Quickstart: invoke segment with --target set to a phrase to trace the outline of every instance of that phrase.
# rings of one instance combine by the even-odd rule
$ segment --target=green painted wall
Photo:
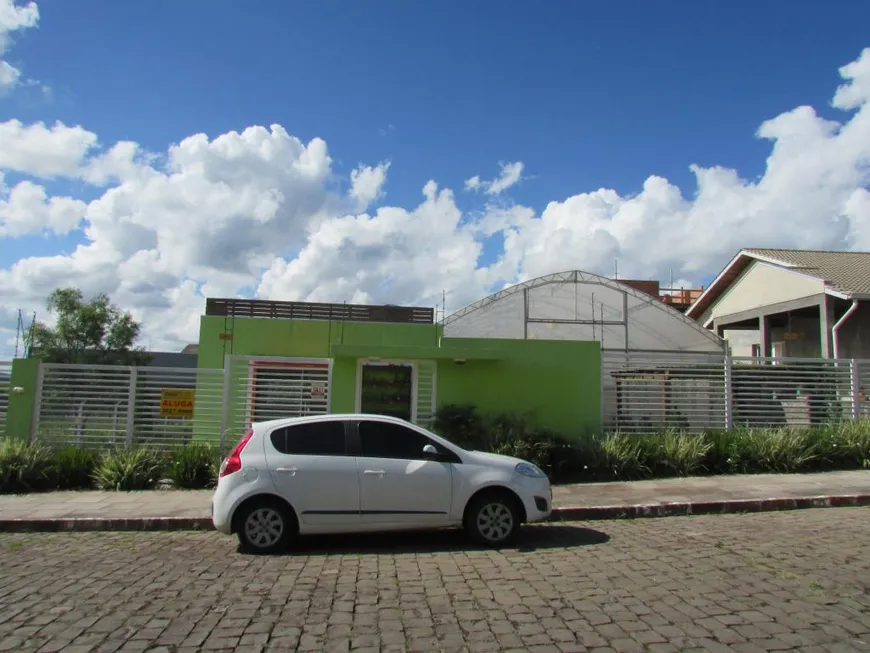
[[[328,358],[330,354],[330,344],[410,346],[435,346],[440,327],[433,325],[354,322],[328,322],[308,320],[291,320],[237,317],[233,320],[226,320],[222,317],[202,316],[201,321],[198,362],[199,367],[222,368],[224,355],[263,356],[283,356]],[[219,336],[224,333],[232,333],[232,340],[221,340]]]
[[[558,431],[567,436],[601,429],[601,360],[599,343],[574,341],[467,339],[443,338],[442,346],[473,352],[495,348],[506,352],[503,359],[491,361],[468,361],[462,366],[449,360],[438,360],[437,403],[473,403],[485,412],[510,412],[527,414],[531,423]],[[436,345],[440,328],[434,325],[305,321],[253,318],[225,319],[221,317],[202,316],[198,362],[200,368],[222,368],[225,355],[330,358],[330,345],[363,345],[371,348],[370,356],[377,357],[379,347],[403,347],[429,349]],[[354,412],[357,358],[334,358],[331,394],[332,412]],[[231,404],[245,401],[234,383]],[[232,340],[220,340],[220,334],[232,332]]]
[[[307,320],[290,320],[237,317],[233,320],[204,315],[201,319],[198,359],[198,368],[224,368],[224,355],[314,358],[330,358],[330,345],[363,345],[372,347],[372,355],[377,355],[376,350],[379,346],[431,347],[436,344],[440,328],[434,325],[346,322],[330,322]],[[334,358],[333,363],[332,385],[330,397],[332,411],[338,413],[354,412],[357,358]],[[243,410],[246,400],[243,385],[235,374],[231,383],[227,428],[231,431],[227,442],[236,438],[243,425]],[[198,388],[194,432],[194,438],[213,438],[216,424],[221,422],[221,410],[212,403],[199,402],[200,392]],[[220,335],[232,333],[232,340],[222,340]]]
[[[5,431],[6,437],[19,440],[28,440],[30,437],[39,362],[39,359],[15,359],[12,363]],[[15,387],[23,388],[24,392],[19,394],[10,392]]]
[[[336,358],[333,362],[333,370],[331,396],[331,411],[335,413],[355,413],[355,392],[357,359],[351,358]]]
[[[601,426],[601,356],[599,343],[583,341],[444,339],[443,344],[455,347],[462,345],[470,348],[496,347],[505,350],[505,359],[494,361],[469,361],[461,365],[449,361],[438,361],[437,404],[475,404],[482,412],[527,414],[531,424],[554,430],[568,437],[599,431]]]

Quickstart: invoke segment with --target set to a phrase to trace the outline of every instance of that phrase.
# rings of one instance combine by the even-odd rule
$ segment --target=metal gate
[[[329,414],[330,404],[331,360],[325,359],[266,357],[227,356],[224,376],[228,380],[225,387],[224,415],[225,433],[231,438],[240,436],[252,423],[281,418]]]
[[[220,441],[221,427],[220,420],[223,395],[223,371],[211,369],[98,365],[40,364],[37,380],[37,397],[32,422],[31,439],[62,445],[101,446],[116,444],[142,444],[170,447],[184,444],[192,439],[196,429],[198,438],[216,443]]]

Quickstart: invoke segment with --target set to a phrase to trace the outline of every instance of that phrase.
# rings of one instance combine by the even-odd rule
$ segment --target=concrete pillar
[[[763,314],[759,314],[758,320],[759,324],[760,350],[763,358],[768,358],[772,356],[772,349],[770,335],[770,319],[768,315]]]
[[[832,337],[832,327],[835,323],[834,314],[834,308],[832,299],[825,293],[819,303],[819,313],[820,317],[819,321],[820,329],[820,354],[822,358],[830,358],[834,355]]]

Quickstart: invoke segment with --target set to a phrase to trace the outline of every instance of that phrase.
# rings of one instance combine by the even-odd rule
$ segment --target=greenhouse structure
[[[504,289],[450,315],[443,320],[444,336],[453,337],[599,341],[603,351],[724,353],[725,342],[709,330],[652,296],[624,283],[589,273],[576,270],[536,278]]]
[[[679,426],[701,428],[721,425],[724,400],[720,373],[727,342],[654,296],[625,283],[583,271],[575,270],[535,278],[495,293],[445,318],[443,322],[444,335],[455,339],[468,338],[598,341],[602,352],[602,423],[606,428],[636,430],[667,423],[676,413],[683,420]],[[691,374],[679,374],[681,370],[697,370]]]

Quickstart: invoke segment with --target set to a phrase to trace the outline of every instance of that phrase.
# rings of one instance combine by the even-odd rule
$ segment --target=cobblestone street
[[[870,651],[870,509],[846,508],[758,514],[559,524],[528,527],[516,549],[493,551],[472,549],[458,532],[308,539],[286,556],[257,557],[238,554],[235,539],[214,533],[14,534],[0,536],[0,650],[82,653],[124,651],[185,652],[223,650],[254,651],[620,651]]]

